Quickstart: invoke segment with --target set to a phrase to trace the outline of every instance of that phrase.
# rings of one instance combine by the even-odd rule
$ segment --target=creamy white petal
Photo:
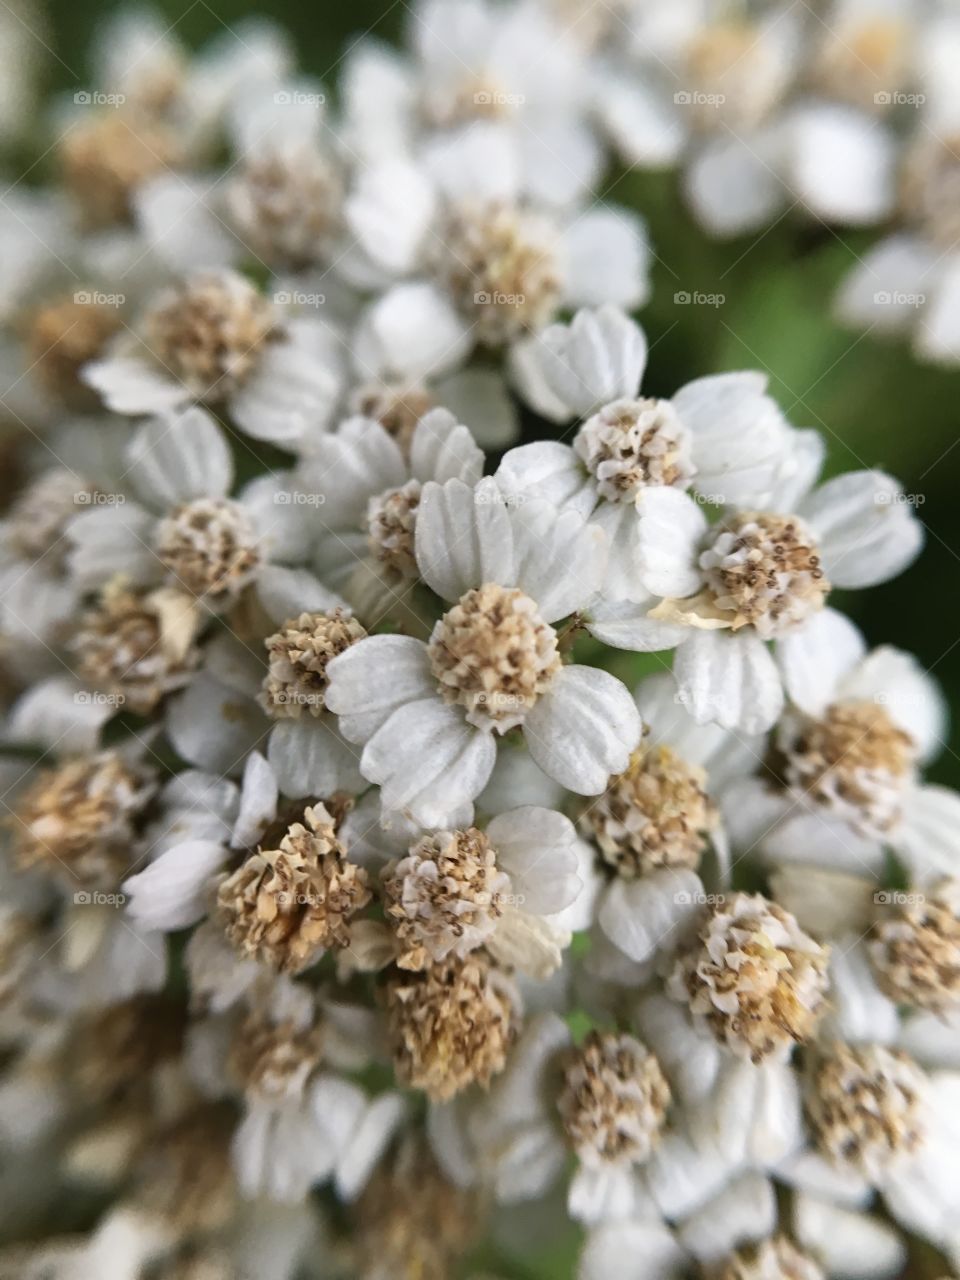
[[[815,104],[797,111],[791,123],[790,154],[791,182],[798,195],[815,214],[827,220],[856,225],[874,222],[884,217],[891,209],[895,195],[894,168],[896,153],[893,135],[885,125],[863,112],[837,105]]]
[[[360,752],[341,737],[332,716],[303,715],[296,719],[279,721],[271,732],[267,753],[270,765],[283,792],[293,797],[310,796],[330,797],[338,792],[354,792],[362,788],[362,776],[359,765]]]
[[[362,249],[379,267],[393,275],[405,275],[416,267],[435,207],[436,200],[432,184],[417,166],[399,157],[360,167],[357,171],[353,188],[345,202],[344,213],[348,226]]]
[[[116,706],[91,699],[89,693],[69,675],[55,675],[35,683],[20,696],[8,713],[3,738],[7,743],[36,746],[63,754],[90,752],[98,743],[100,729],[116,712]]]
[[[677,1233],[679,1242],[703,1263],[718,1263],[740,1244],[764,1238],[775,1231],[777,1220],[776,1197],[772,1183],[758,1173],[745,1173],[682,1223]]]
[[[702,574],[697,563],[697,549],[708,524],[703,511],[690,496],[673,487],[657,486],[642,490],[636,498],[636,510],[640,520],[637,551],[641,560],[643,584],[651,594],[667,597],[685,597],[696,593],[702,582]]]
[[[919,319],[919,326],[915,335],[914,345],[916,352],[921,358],[953,369],[960,360],[960,261],[954,253],[944,261],[939,255],[931,269],[931,284],[929,301]]]
[[[569,1186],[567,1206],[571,1218],[589,1225],[609,1220],[615,1221],[629,1218],[636,1205],[638,1194],[635,1175],[630,1165],[609,1163],[595,1167],[589,1167],[581,1164],[573,1175]]]
[[[915,881],[928,882],[939,875],[956,875],[960,866],[960,845],[957,840],[960,829],[960,793],[946,787],[925,785],[913,787],[904,798],[902,821],[891,842],[906,862]]]
[[[227,859],[227,851],[222,844],[203,840],[194,840],[175,845],[152,862],[147,868],[124,881],[123,890],[128,899],[126,909],[129,915],[146,929],[168,932],[185,928],[195,923],[206,913],[208,906],[207,892],[213,875],[223,867]]]
[[[569,325],[555,324],[544,331],[536,348],[536,355],[546,383],[559,401],[566,405],[571,416],[586,417],[604,404],[616,399],[635,396],[646,365],[648,347],[644,331],[619,308],[608,304],[593,310],[579,310]]]
[[[776,645],[776,657],[788,696],[804,711],[812,715],[822,713],[830,702],[836,698],[839,685],[853,670],[866,651],[865,641],[856,626],[843,615],[832,609],[825,608],[812,617],[803,627],[784,636]]]
[[[695,872],[685,869],[663,869],[629,882],[621,878],[614,879],[600,899],[598,921],[605,934],[631,959],[638,963],[649,959],[659,948],[671,946],[686,926],[702,909],[703,886]]]
[[[336,608],[346,608],[346,602],[342,597],[325,586],[318,577],[309,570],[287,568],[277,565],[271,565],[257,580],[256,590],[260,603],[272,621],[281,626],[286,620],[298,617],[300,612],[329,612]]]
[[[919,751],[921,759],[929,759],[942,749],[945,737],[948,713],[943,695],[935,680],[912,655],[884,644],[873,650],[843,681],[841,693],[844,698],[866,698],[879,702],[897,725],[910,734]]]
[[[751,633],[732,635],[719,631],[694,630],[677,650],[673,671],[693,717],[703,723],[715,720],[726,727],[754,734],[769,728],[779,716],[783,703],[783,691],[772,655],[759,637]]]
[[[127,463],[129,476],[145,504],[160,512],[198,497],[222,497],[230,491],[233,479],[233,462],[228,443],[221,428],[209,414],[196,406],[152,420],[137,429],[127,451]]]
[[[836,302],[837,317],[846,324],[892,333],[908,330],[916,320],[919,307],[934,290],[936,279],[934,272],[939,253],[918,236],[897,233],[867,248],[841,283]]]
[[[858,471],[837,476],[820,487],[803,502],[798,512],[812,528],[817,537],[824,569],[834,587],[863,588],[888,580],[907,567],[919,552],[923,543],[924,531],[900,485],[893,478],[878,471]]]
[[[601,530],[572,510],[559,511],[551,504],[539,499],[530,499],[508,508],[513,546],[512,581],[535,602],[544,621],[553,623],[582,607],[595,595],[606,565],[608,550],[606,538]],[[492,554],[485,557],[492,568],[500,562]],[[504,577],[494,576],[493,581],[505,582]]]
[[[381,786],[383,808],[401,810],[426,827],[443,826],[453,811],[476,797],[488,780],[497,751],[492,736],[467,724],[458,708],[446,706],[436,694],[399,707],[366,743],[360,765],[365,778]]]
[[[432,390],[438,402],[452,412],[458,421],[468,424],[477,443],[484,448],[494,450],[507,447],[518,435],[517,409],[509,394],[503,373],[499,370],[480,367],[473,367],[454,371],[439,378],[433,383]]]
[[[643,220],[629,209],[599,206],[582,213],[566,231],[563,238],[564,288],[567,302],[572,306],[595,307],[611,303],[630,310],[641,307],[649,295],[649,276],[651,253]]]
[[[370,1103],[352,1134],[337,1165],[335,1176],[335,1188],[340,1200],[352,1201],[360,1194],[383,1153],[406,1114],[405,1099],[397,1092],[385,1092]]]
[[[244,767],[240,798],[240,805],[230,843],[233,848],[244,849],[252,847],[258,843],[267,825],[276,818],[279,795],[279,789],[275,774],[262,754],[255,750],[250,753]]]
[[[735,236],[770,224],[785,201],[786,193],[776,168],[770,140],[755,136],[748,139],[725,137],[710,142],[695,155],[684,175],[684,193],[694,215],[710,234],[718,236]]]
[[[301,467],[299,475],[302,489],[316,497],[322,508],[319,513],[324,525],[335,529],[365,524],[367,504],[371,497],[403,484],[409,477],[400,447],[379,422],[359,416],[346,419],[335,432],[317,438],[312,447],[310,460]]]
[[[590,633],[603,642],[617,648],[645,652],[660,652],[672,649],[683,642],[689,634],[688,628],[682,625],[650,618],[648,604],[625,601],[612,603],[604,601],[591,605],[587,626]]]
[[[830,1005],[822,1026],[822,1035],[827,1038],[834,1037],[853,1043],[895,1044],[899,1029],[897,1008],[880,990],[877,985],[867,949],[862,936],[848,935],[832,944],[830,958]]]
[[[628,1221],[608,1223],[592,1231],[588,1237],[578,1264],[578,1280],[648,1280],[676,1280],[684,1273],[686,1260],[684,1253],[666,1226],[656,1221]]]
[[[146,360],[133,357],[115,357],[86,364],[81,373],[81,378],[99,394],[108,408],[117,413],[131,415],[164,413],[189,402],[192,397],[187,389],[166,374],[164,370],[153,365]]]
[[[469,589],[491,582],[513,585],[515,580],[514,542],[510,515],[495,482],[489,478],[473,488],[456,478],[441,485],[430,482],[423,487],[416,525],[415,542],[418,567],[426,583],[446,600],[456,601]]]
[[[115,505],[98,506],[72,519],[67,526],[67,537],[71,545],[68,557],[71,572],[79,584],[89,589],[101,585],[119,573],[133,582],[145,584],[159,580],[163,573],[163,566],[152,549],[152,539],[155,517],[134,502],[122,502]]]
[[[635,703],[621,682],[600,669],[577,665],[564,667],[527,715],[524,724],[524,733],[531,755],[544,772],[578,795],[600,794],[606,786],[610,776],[623,771],[640,738],[641,726]]]
[[[206,673],[200,673],[187,689],[169,698],[166,709],[166,733],[175,749],[183,759],[204,769],[235,776],[240,773],[247,753],[261,742],[269,727],[269,722],[256,704]]]
[[[642,997],[636,1008],[637,1025],[642,1038],[655,1053],[678,1099],[686,1104],[708,1097],[715,1084],[722,1061],[722,1052],[718,1043],[713,1037],[704,1037],[694,1026],[688,1011],[677,1002],[656,991]]]
[[[881,1280],[901,1274],[907,1258],[907,1245],[901,1234],[878,1217],[841,1208],[813,1196],[801,1194],[795,1197],[793,1207],[793,1225],[799,1243],[813,1253],[828,1270],[830,1275],[843,1277],[847,1280]]]
[[[349,742],[364,742],[385,723],[398,707],[436,692],[436,681],[431,675],[425,644],[411,637],[384,635],[370,637],[352,646],[327,665],[328,686],[325,696],[326,707],[340,717],[340,729]]]
[[[451,412],[443,407],[428,411],[416,425],[410,445],[410,475],[422,482],[432,480],[442,484],[449,479],[457,478],[470,485],[476,484],[482,477],[484,457],[468,427],[458,423]]]
[[[312,434],[325,430],[340,398],[343,382],[340,356],[333,333],[318,322],[298,319],[288,322],[285,341],[268,344],[253,374],[230,399],[230,412],[237,425],[253,438],[291,447],[304,444]]]
[[[555,440],[544,440],[517,447],[506,453],[495,474],[495,480],[505,493],[528,495],[544,499],[559,508],[570,506],[585,516],[589,515],[597,501],[595,487],[572,447]]]
[[[561,813],[547,809],[530,806],[516,809],[493,818],[487,828],[487,836],[497,852],[497,863],[510,876],[512,893],[522,900],[517,903],[525,911],[545,915],[560,911],[574,900],[581,886],[577,872],[578,860],[573,847],[577,839],[576,830],[571,821]]]
[[[438,376],[458,366],[473,346],[469,329],[446,296],[430,283],[410,283],[396,286],[376,301],[362,317],[353,341],[354,360],[363,378],[396,377],[422,378],[429,375]]]

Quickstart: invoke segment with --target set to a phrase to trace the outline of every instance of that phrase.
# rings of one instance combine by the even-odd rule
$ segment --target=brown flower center
[[[181,505],[158,524],[155,534],[155,551],[176,585],[198,597],[209,597],[212,604],[219,605],[234,600],[255,578],[261,562],[258,533],[249,515],[238,503],[226,498],[201,498]]]
[[[883,917],[874,924],[870,953],[879,985],[893,1001],[943,1013],[960,1004],[960,879],[944,879],[926,894],[904,895],[905,902],[883,909]]]
[[[163,123],[145,114],[110,109],[74,124],[59,142],[59,159],[65,185],[89,228],[100,228],[129,221],[132,216],[132,196],[145,181],[177,165],[183,156],[176,135]]]
[[[375,558],[382,564],[406,578],[415,578],[419,573],[414,550],[415,527],[422,486],[418,480],[412,479],[404,485],[387,491],[370,499],[367,510],[368,541]]]
[[[26,361],[49,393],[69,406],[83,408],[95,402],[95,394],[80,381],[79,375],[84,365],[102,355],[109,341],[122,326],[120,306],[97,299],[108,297],[94,290],[80,289],[68,297],[49,302],[32,313],[27,321],[25,331]]]
[[[268,713],[278,718],[298,718],[305,709],[313,716],[319,716],[325,708],[325,694],[327,686],[326,668],[330,661],[366,635],[365,629],[346,611],[337,607],[328,614],[303,612],[298,618],[285,621],[283,628],[265,640],[269,665],[259,700]]]
[[[650,399],[623,399],[608,404],[584,423],[574,440],[574,448],[592,474],[596,477],[600,494],[609,501],[630,502],[647,485],[685,486],[694,474],[689,435],[669,401]]]

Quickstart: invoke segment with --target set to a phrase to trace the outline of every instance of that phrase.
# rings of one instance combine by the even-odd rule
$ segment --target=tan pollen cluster
[[[780,99],[784,88],[783,67],[755,25],[733,20],[709,23],[699,29],[690,42],[687,53],[687,70],[690,78],[689,101],[681,100],[696,127],[706,132],[751,129],[761,124]]]
[[[249,515],[238,503],[226,498],[199,498],[178,507],[158,524],[154,537],[155,552],[176,585],[198,597],[206,597],[215,605],[234,600],[255,578],[261,562],[258,533]]]
[[[143,339],[162,369],[180,381],[199,399],[220,403],[238,389],[255,370],[265,344],[276,337],[276,315],[273,305],[243,277],[233,272],[198,272],[179,285],[166,289],[144,318]]]
[[[721,1265],[715,1280],[826,1280],[826,1274],[815,1260],[808,1254],[802,1251],[785,1236],[780,1235],[745,1247],[730,1255]]]
[[[245,1093],[272,1100],[302,1096],[305,1086],[322,1061],[324,1040],[322,1027],[317,1021],[301,1026],[293,1018],[274,1020],[261,1010],[255,1010],[239,1025],[231,1047],[230,1067]]]
[[[823,571],[815,539],[796,516],[742,512],[720,525],[700,559],[714,608],[729,617],[729,624],[733,630],[752,624],[763,638],[775,637],[821,608],[831,587]]]
[[[598,493],[611,502],[631,502],[645,486],[686,486],[696,472],[692,460],[690,435],[669,401],[645,398],[618,400],[606,405],[583,424],[574,441],[574,448],[590,472],[596,477]]]
[[[401,861],[388,864],[383,873],[384,911],[399,944],[398,967],[418,971],[453,954],[461,958],[484,943],[493,934],[502,913],[501,898],[510,891],[510,877],[498,870],[495,849],[483,833],[474,827],[464,830],[435,832],[422,838]]]
[[[358,1280],[447,1280],[476,1238],[480,1212],[477,1194],[457,1187],[444,1176],[425,1143],[407,1139],[389,1163],[378,1167],[352,1212],[356,1252],[355,1271]]]
[[[397,972],[387,979],[385,990],[396,1074],[403,1083],[424,1091],[433,1101],[446,1101],[475,1082],[485,1087],[505,1066],[507,1052],[516,1035],[519,995],[505,974],[495,968],[483,952],[475,952],[462,960],[451,957],[418,973]]]
[[[40,475],[25,488],[11,505],[6,516],[6,541],[11,550],[29,559],[42,559],[48,568],[62,568],[70,546],[64,536],[67,524],[82,508],[79,504],[91,495],[89,487],[69,470],[54,467]]]
[[[324,712],[327,683],[326,669],[329,661],[366,636],[366,631],[350,613],[338,607],[327,613],[301,613],[297,618],[287,620],[279,631],[268,637],[264,643],[268,654],[268,669],[259,698],[265,710],[275,718],[299,718],[304,710],[314,717]]]
[[[759,894],[736,893],[708,909],[697,943],[678,957],[666,983],[667,994],[688,1005],[695,1019],[733,1053],[758,1063],[769,1057],[786,1055],[794,1044],[809,1040],[823,1011],[827,984],[828,951],[801,930],[794,916]]]
[[[36,779],[17,800],[11,820],[14,861],[20,870],[40,870],[61,880],[69,889],[113,890],[135,856],[137,822],[157,787],[148,771],[116,752],[108,750],[40,771]]]
[[[377,561],[405,578],[412,579],[419,576],[414,547],[416,520],[421,494],[420,480],[412,479],[403,485],[386,491],[371,498],[368,503],[367,512],[368,541],[372,552]]]
[[[580,818],[580,827],[596,842],[605,863],[624,879],[635,879],[663,867],[696,869],[706,847],[708,833],[717,822],[717,813],[706,792],[706,773],[702,768],[686,764],[670,747],[641,745],[634,753],[626,772],[611,779],[605,792],[587,805]]]
[[[404,455],[408,456],[414,432],[421,418],[437,405],[435,399],[422,387],[387,382],[360,387],[350,398],[350,411],[377,421],[396,440]]]
[[[132,199],[138,187],[149,179],[177,165],[183,157],[175,133],[160,121],[145,114],[110,109],[73,124],[60,140],[58,157],[65,187],[76,204],[87,228],[95,229],[130,221],[132,216]]]
[[[884,909],[884,916],[874,924],[868,951],[881,989],[895,1002],[943,1013],[960,1005],[960,879],[948,878],[939,882],[925,895],[905,895],[904,904]]]
[[[85,408],[95,402],[95,394],[80,381],[79,373],[85,365],[102,355],[109,341],[123,325],[119,306],[99,301],[97,291],[80,289],[67,296],[50,301],[33,311],[25,323],[24,334],[27,362],[47,392],[69,407]]]
[[[217,898],[219,914],[229,940],[244,955],[254,957],[278,971],[296,973],[314,963],[328,949],[349,946],[350,919],[370,901],[367,872],[349,861],[337,837],[333,818],[321,803],[304,811],[304,822],[291,825],[276,849],[259,850],[249,855],[237,870],[220,881]]]
[[[875,1182],[895,1159],[916,1149],[924,1137],[925,1074],[907,1054],[881,1045],[852,1046],[837,1042],[817,1062],[812,1072],[806,1105],[819,1148],[836,1166],[852,1166]]]
[[[67,1080],[86,1106],[121,1100],[124,1096],[141,1089],[154,1069],[181,1056],[185,1031],[185,1014],[182,1005],[161,995],[141,994],[82,1015],[63,1047],[63,1066]]]
[[[428,647],[430,663],[445,702],[466,708],[466,720],[478,727],[493,727],[502,733],[523,722],[526,714],[549,685],[562,666],[555,630],[540,618],[535,602],[519,590],[492,583],[468,591],[435,625]]]
[[[195,641],[200,619],[193,598],[173,589],[163,588],[153,591],[131,590],[121,583],[112,583],[103,589],[99,603],[82,616],[72,647],[78,656],[77,675],[95,689],[115,698],[118,704],[138,714],[149,714],[167,694],[183,686],[199,662],[199,653]]]
[[[901,202],[905,215],[940,248],[951,249],[960,236],[960,137],[956,134],[937,134],[926,132],[908,148],[902,172],[901,189]]]
[[[887,110],[892,99],[891,90],[898,89],[907,79],[910,56],[910,33],[905,23],[893,17],[855,18],[849,21],[825,25],[812,68],[812,78],[815,86],[833,98],[872,112]],[[878,92],[878,86],[883,86],[884,92]]]
[[[343,196],[343,183],[335,166],[312,145],[293,141],[283,145],[270,145],[249,157],[240,173],[228,186],[226,197],[228,214],[239,236],[257,257],[280,269],[298,271],[316,263],[340,228]]]
[[[440,237],[445,247],[440,269],[457,307],[473,324],[479,342],[494,348],[548,323],[561,301],[561,279],[557,250],[557,231],[552,222],[543,215],[504,204],[463,208],[451,214]]]
[[[627,1034],[592,1033],[572,1054],[564,1073],[564,1081],[557,1105],[568,1139],[580,1159],[592,1167],[605,1164],[639,1164],[646,1160],[659,1141],[672,1094],[655,1056],[638,1040]]]
[[[838,810],[867,832],[883,832],[893,827],[900,817],[902,791],[916,760],[916,746],[909,734],[897,726],[882,705],[868,700],[849,700],[831,704],[820,718],[803,720],[801,728],[786,748],[784,774],[787,784],[805,792],[821,804]]]

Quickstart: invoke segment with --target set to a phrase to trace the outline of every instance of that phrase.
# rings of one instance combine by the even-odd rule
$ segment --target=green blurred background
[[[674,174],[610,173],[603,189],[604,198],[637,208],[646,218],[656,255],[653,298],[640,316],[650,338],[651,356],[645,387],[649,394],[669,395],[691,377],[729,369],[762,368],[770,375],[771,389],[795,425],[818,427],[829,440],[829,472],[874,465],[894,473],[918,503],[918,513],[927,529],[927,545],[918,564],[897,580],[840,601],[874,643],[888,642],[912,650],[943,684],[955,711],[960,707],[960,574],[960,373],[918,365],[903,345],[841,330],[831,319],[831,300],[838,282],[879,233],[836,233],[793,212],[760,236],[719,243],[708,241],[684,210]],[[273,0],[262,7],[239,0],[157,0],[179,39],[194,48],[241,19],[260,12],[281,21],[292,34],[304,70],[325,79],[328,90],[335,90],[337,65],[351,44],[368,31],[385,40],[400,41],[410,16],[405,0],[353,0],[348,4],[304,4],[302,0]],[[99,25],[117,6],[98,0],[54,0],[48,6],[48,89],[71,91],[88,83],[90,67],[87,55]],[[477,1262],[521,1280],[559,1280],[570,1273],[574,1240],[567,1234],[545,1250],[529,1272],[507,1269],[495,1249]],[[960,734],[955,713],[948,748],[932,768],[935,779],[957,785]],[[679,304],[673,299],[679,292],[723,295],[719,306]],[[544,425],[533,423],[530,434],[545,434]],[[916,1276],[929,1265],[914,1259]],[[36,158],[25,152],[24,169]]]

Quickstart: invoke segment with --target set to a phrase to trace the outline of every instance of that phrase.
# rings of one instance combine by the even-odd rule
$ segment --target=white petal
[[[773,163],[774,157],[767,141],[753,137],[749,141],[726,137],[709,143],[694,157],[685,174],[684,192],[695,216],[711,235],[734,236],[771,224],[785,201],[785,191]]]
[[[957,837],[960,826],[960,793],[942,786],[920,786],[912,789],[904,800],[903,817],[895,838],[895,846],[906,861],[915,880],[927,881],[939,874],[956,876],[960,865],[960,848]]]
[[[339,356],[333,336],[325,326],[308,321],[289,322],[285,341],[268,344],[253,374],[230,401],[230,411],[237,425],[253,438],[290,446],[303,444],[311,435],[326,429],[342,391],[343,377]]]
[[[134,415],[164,413],[191,401],[191,396],[188,390],[145,360],[129,357],[116,357],[87,364],[81,372],[81,378],[99,394],[108,408],[117,413]]]
[[[123,885],[123,892],[128,896],[127,913],[146,929],[170,932],[191,926],[205,914],[208,906],[206,894],[212,877],[227,861],[227,852],[223,845],[212,841],[196,840],[175,845],[156,859],[144,870],[127,879]]]
[[[707,524],[703,511],[690,496],[672,487],[658,486],[641,490],[636,499],[636,508],[640,521],[638,536],[638,552],[641,559],[643,584],[651,594],[667,597],[684,597],[694,594],[701,587],[702,575],[698,567],[696,553]]]
[[[340,791],[352,793],[361,789],[362,785],[358,750],[347,743],[337,730],[333,717],[302,715],[298,719],[280,721],[271,732],[267,754],[270,765],[283,792],[291,797],[314,796],[329,797]]]
[[[943,696],[936,682],[911,654],[885,645],[872,651],[843,683],[842,696],[846,698],[869,698],[883,706],[894,722],[910,734],[920,753],[921,759],[928,759],[942,748],[946,732],[947,710]]]
[[[431,285],[424,283],[398,285],[382,296],[365,314],[354,337],[354,356],[360,372],[364,378],[423,378],[429,375],[438,376],[458,366],[469,352],[472,344],[469,331],[447,297]]]
[[[960,362],[960,263],[955,254],[943,261],[939,255],[931,268],[931,286],[926,292],[929,298],[920,320],[914,343],[917,354],[923,359],[952,368]]]
[[[285,568],[278,565],[271,565],[268,571],[260,576],[257,582],[257,595],[261,604],[271,620],[280,625],[289,619],[298,617],[300,612],[329,612],[338,607],[347,608],[346,603],[342,597],[331,591],[310,570]]]
[[[155,518],[135,503],[121,503],[117,505],[99,506],[71,520],[66,529],[70,544],[69,563],[71,571],[80,585],[89,588],[100,586],[119,573],[133,582],[146,584],[157,581],[163,574],[163,566],[151,548]]]
[[[783,691],[774,661],[768,649],[755,634],[730,635],[719,631],[697,630],[677,650],[674,666],[674,673],[692,715],[701,723],[715,720],[726,727],[750,733],[760,732],[770,727],[779,716],[783,703]]]
[[[832,1037],[852,1043],[895,1043],[899,1029],[897,1008],[878,988],[866,946],[860,937],[848,936],[835,942],[831,948],[830,963],[830,1007],[822,1026],[822,1034],[825,1039]]]
[[[143,501],[155,510],[162,511],[199,497],[221,497],[229,493],[233,478],[233,461],[228,443],[219,425],[208,413],[197,407],[190,408],[151,420],[139,428],[130,443],[127,453],[128,472]]]
[[[839,685],[862,658],[866,648],[862,635],[852,622],[834,610],[827,608],[814,615],[801,629],[786,634],[776,645],[776,658],[782,674],[787,694],[802,710],[812,715],[820,714],[836,698]]]
[[[427,584],[446,600],[457,601],[467,590],[491,582],[514,585],[513,535],[509,513],[495,482],[487,479],[474,488],[455,478],[441,485],[429,482],[423,488],[417,516],[415,539],[418,568]]]
[[[59,675],[46,678],[34,684],[19,697],[8,714],[4,740],[9,743],[34,746],[65,754],[86,752],[95,749],[102,726],[114,715],[116,707],[104,701],[96,701],[71,676]]]
[[[184,760],[210,771],[231,775],[239,774],[247,753],[261,741],[270,725],[257,705],[205,673],[201,673],[192,682],[189,688],[169,699],[166,710],[166,732],[174,748]]]
[[[348,226],[363,250],[379,267],[393,275],[404,275],[414,269],[435,208],[435,197],[432,185],[418,167],[400,158],[358,168],[354,188],[345,202],[344,213]]]
[[[792,122],[791,145],[792,183],[798,194],[815,214],[827,220],[856,225],[878,221],[890,211],[894,196],[894,164],[896,155],[893,136],[885,126],[866,114],[851,108],[832,105],[816,105],[799,110]]]
[[[366,744],[360,765],[365,777],[381,786],[383,808],[401,810],[426,827],[444,826],[453,810],[475,798],[488,780],[497,753],[492,736],[467,724],[458,708],[448,707],[435,695],[399,707]]]
[[[385,723],[398,707],[426,696],[435,691],[436,683],[431,674],[425,644],[411,637],[385,635],[370,637],[352,646],[327,665],[328,686],[325,696],[326,707],[340,717],[340,729],[350,742],[364,742]]]
[[[452,412],[457,420],[468,424],[477,443],[484,448],[493,450],[503,448],[511,444],[518,434],[517,409],[508,393],[503,374],[498,370],[476,367],[450,372],[433,383],[433,392],[438,402]]]
[[[896,1229],[877,1217],[840,1208],[821,1199],[802,1194],[794,1198],[793,1226],[800,1244],[811,1251],[828,1270],[830,1275],[842,1277],[846,1280],[881,1280],[901,1274],[907,1259],[907,1244]]]
[[[152,252],[163,263],[179,273],[228,266],[240,256],[243,248],[224,224],[212,211],[208,199],[215,194],[216,180],[192,180],[179,173],[175,175],[163,174],[146,182],[133,192],[133,205],[137,224]]]
[[[606,539],[602,531],[572,510],[559,511],[551,504],[538,499],[531,499],[508,508],[513,544],[513,583],[534,600],[544,621],[552,623],[584,606],[595,594],[604,572],[608,551]],[[494,581],[504,582],[505,578],[497,576]],[[487,561],[497,563],[491,554]]]
[[[685,140],[685,131],[676,111],[669,110],[662,95],[653,84],[648,84],[639,77],[619,76],[608,67],[601,66],[597,96],[597,108],[600,119],[624,162],[630,166],[659,169],[673,164],[678,158]]]
[[[916,319],[919,307],[933,291],[936,278],[933,273],[938,257],[937,251],[917,236],[898,234],[884,239],[866,250],[842,282],[836,299],[836,310],[841,321],[852,326],[875,329],[883,332],[896,333],[909,329]]]
[[[623,771],[640,738],[641,726],[635,703],[619,680],[597,668],[576,665],[564,667],[527,715],[523,731],[531,754],[543,771],[569,789],[580,795],[600,794],[607,785],[610,776]]]
[[[678,1232],[679,1242],[703,1263],[717,1263],[740,1244],[764,1238],[775,1230],[777,1219],[776,1196],[771,1182],[757,1173],[747,1173],[732,1183],[717,1196],[684,1221]]]
[[[805,500],[798,513],[806,520],[817,536],[824,569],[833,586],[847,588],[862,588],[886,581],[907,567],[919,552],[923,542],[923,527],[916,518],[899,484],[880,471],[859,471],[841,475],[829,480]]]
[[[360,1194],[389,1142],[403,1119],[406,1109],[404,1098],[396,1092],[386,1092],[375,1099],[367,1108],[360,1122],[354,1130],[337,1166],[335,1178],[336,1191],[341,1200],[352,1201]]]
[[[695,1029],[687,1010],[675,1001],[654,992],[642,998],[637,1007],[636,1014],[639,1033],[658,1058],[678,1099],[686,1104],[707,1097],[715,1084],[722,1060],[720,1045],[711,1037],[704,1037]]]
[[[585,417],[610,401],[636,395],[647,361],[647,341],[642,329],[618,308],[608,304],[594,311],[579,310],[569,325],[554,325],[544,331],[536,348],[536,356],[542,368],[544,379],[558,400],[567,406],[571,416]]]
[[[401,485],[409,478],[403,456],[396,442],[377,421],[362,417],[352,417],[343,422],[335,432],[320,437],[314,443],[309,462],[304,464],[299,473],[303,488],[321,501],[323,524],[336,529],[364,524],[369,497]]]
[[[266,826],[276,818],[279,795],[277,780],[272,769],[259,751],[252,751],[248,757],[244,768],[240,799],[240,806],[231,838],[231,847],[239,849],[250,848],[258,843]]]
[[[637,1188],[631,1165],[608,1162],[595,1167],[579,1165],[570,1182],[567,1207],[571,1218],[589,1225],[609,1220],[621,1220],[630,1217],[637,1201]]]
[[[505,454],[495,474],[495,478],[502,491],[511,494],[521,494],[544,499],[559,508],[569,506],[585,516],[589,515],[596,503],[595,488],[572,447],[556,440],[539,441],[512,449]]]
[[[597,919],[605,934],[633,961],[640,963],[650,958],[659,948],[671,946],[690,920],[700,913],[704,887],[695,872],[685,869],[662,869],[632,881],[616,878],[602,897]]]
[[[590,523],[603,531],[608,542],[608,554],[601,598],[619,602],[624,601],[653,605],[653,593],[644,585],[644,562],[640,548],[641,524],[636,505],[631,503],[602,502],[590,518]]]
[[[424,483],[429,480],[442,484],[449,479],[456,478],[470,485],[477,483],[482,476],[484,456],[474,439],[468,427],[458,424],[448,409],[438,408],[427,412],[416,425],[410,445],[410,475]]]
[[[614,304],[629,310],[642,306],[649,294],[649,275],[651,255],[645,227],[639,216],[625,208],[595,207],[578,217],[565,233],[563,246],[564,260],[564,291],[569,305],[586,307]]]
[[[573,847],[577,839],[576,830],[570,820],[556,811],[530,806],[513,810],[492,819],[486,833],[497,853],[497,864],[510,875],[512,893],[518,896],[518,905],[528,912],[545,915],[560,911],[574,900],[581,886],[577,873],[578,859]]]
[[[578,1280],[677,1280],[685,1271],[685,1255],[665,1226],[656,1221],[642,1222],[627,1221],[605,1224],[590,1233],[580,1258],[578,1268]]]
[[[689,634],[689,629],[683,625],[664,622],[648,617],[649,605],[627,601],[613,603],[605,602],[594,604],[591,608],[587,628],[596,638],[614,647],[641,652],[660,652],[672,649],[683,642]]]

